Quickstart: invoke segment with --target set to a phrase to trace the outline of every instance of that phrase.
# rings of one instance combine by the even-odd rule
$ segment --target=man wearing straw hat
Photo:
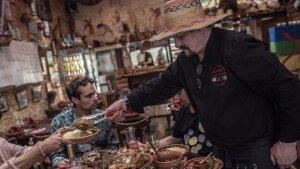
[[[265,44],[246,34],[212,27],[211,25],[223,19],[226,15],[212,16],[206,16],[199,0],[172,0],[165,3],[163,28],[161,32],[151,38],[152,41],[174,37],[176,46],[182,50],[177,59],[161,76],[150,81],[134,90],[124,98],[115,102],[104,113],[118,112],[123,106],[141,112],[144,106],[156,104],[173,96],[181,89],[185,89],[195,110],[199,115],[200,120],[206,132],[208,139],[215,145],[215,155],[224,161],[224,168],[253,168],[264,169],[287,168],[297,159],[296,142],[300,137],[300,83],[278,60],[274,54],[270,53]]]
[[[65,87],[69,100],[73,102],[73,107],[61,113],[55,117],[52,121],[51,128],[51,132],[54,132],[58,129],[65,126],[72,127],[73,123],[75,119],[80,118],[87,115],[93,114],[97,114],[102,112],[103,110],[97,109],[98,105],[98,100],[97,93],[94,86],[94,80],[86,77],[76,77]],[[113,133],[113,128],[110,122],[104,120],[94,125],[96,127],[101,129],[101,133],[97,135],[94,141],[94,145],[98,148],[115,150],[118,149],[119,144],[118,141]],[[55,167],[68,167],[69,161],[67,155],[66,147],[64,147],[59,151],[51,155],[52,165]],[[92,144],[75,144],[75,154],[77,155],[83,153],[87,151],[92,150]],[[112,121],[114,119],[109,119]]]

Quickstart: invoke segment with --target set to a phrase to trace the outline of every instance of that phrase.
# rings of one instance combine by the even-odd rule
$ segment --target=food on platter
[[[81,157],[81,160],[84,165],[85,164],[92,164],[96,163],[101,162],[101,157],[99,152],[97,151],[91,151],[86,153]]]
[[[71,141],[77,144],[83,144],[91,142],[95,138],[97,134],[99,134],[101,130],[97,128],[94,128],[86,130],[86,131],[74,128],[73,128],[62,131],[62,137]]]
[[[183,154],[184,154],[186,153],[186,149],[184,148],[179,147],[175,146],[176,147],[172,147],[166,148],[166,150],[173,151],[177,151]]]
[[[75,139],[85,137],[90,135],[94,133],[90,130],[84,131],[85,130],[75,129],[73,130],[68,131],[63,134],[63,138],[70,139]]]
[[[80,118],[78,119],[77,119],[73,122],[73,126],[76,128],[80,129],[81,130],[86,130],[94,128],[94,124],[93,120],[88,119],[84,119]]]
[[[109,166],[109,169],[128,169],[139,168],[143,168],[150,165],[151,164],[153,160],[151,155],[146,153],[139,152],[133,151],[128,151],[128,153],[118,155],[114,157],[113,158],[112,162]]]
[[[125,147],[118,150],[118,154],[122,154],[127,153],[131,151],[142,152],[144,153],[145,152],[148,150],[147,146],[143,145],[139,145],[139,149],[128,149]]]
[[[184,155],[186,155],[188,152],[188,147],[186,145],[180,144],[173,144],[169,145],[163,146],[158,149],[158,151],[176,151],[182,153]]]

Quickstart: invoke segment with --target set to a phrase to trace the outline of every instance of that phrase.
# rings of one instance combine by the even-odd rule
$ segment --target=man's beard
[[[88,108],[80,107],[82,110],[86,111],[90,111],[94,110],[98,108],[98,104],[94,103],[96,104],[94,104]]]
[[[185,55],[187,57],[193,56],[195,53],[194,53],[188,48],[184,46],[181,46],[179,47]]]

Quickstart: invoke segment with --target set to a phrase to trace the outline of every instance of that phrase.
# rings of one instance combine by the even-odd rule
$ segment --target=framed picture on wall
[[[21,37],[19,30],[19,29],[16,25],[10,24],[8,24],[9,30],[10,30],[12,35],[12,39],[17,40],[22,40]]]
[[[32,88],[32,96],[33,102],[36,102],[42,99],[42,86],[36,86]]]
[[[0,96],[0,113],[1,115],[4,111],[5,112],[9,110],[8,104],[8,100],[7,96]]]
[[[45,57],[41,57],[41,61],[43,73],[43,75],[47,75],[48,71],[47,73],[47,67],[46,58]]]
[[[35,0],[33,0],[30,5],[31,9],[31,13],[34,17],[35,16],[37,15],[37,11],[36,4]]]
[[[5,6],[4,0],[0,0],[0,31],[3,31],[4,17],[4,8],[5,10],[4,6]]]
[[[17,102],[19,106],[19,109],[22,109],[26,107],[27,105],[28,107],[28,102],[27,91],[25,90],[22,91],[17,93],[16,96]]]
[[[37,12],[39,18],[46,21],[52,21],[52,16],[50,8],[49,0],[35,0],[36,4]]]
[[[47,21],[43,21],[43,22],[45,26],[44,31],[44,36],[46,37],[50,37],[50,31],[49,22]]]
[[[48,66],[52,66],[54,64],[54,60],[53,55],[51,50],[47,50],[46,54],[47,58],[47,62]]]

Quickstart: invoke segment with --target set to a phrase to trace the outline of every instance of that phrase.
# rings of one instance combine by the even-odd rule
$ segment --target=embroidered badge
[[[215,85],[219,86],[223,86],[226,82],[228,77],[227,76],[227,72],[225,68],[223,68],[225,67],[221,65],[217,65],[213,68],[212,73],[212,81]]]

